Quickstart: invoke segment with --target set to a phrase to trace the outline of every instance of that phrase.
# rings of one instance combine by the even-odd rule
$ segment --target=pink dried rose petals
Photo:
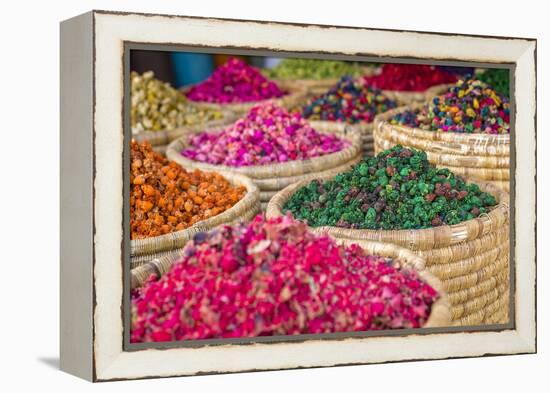
[[[190,100],[223,104],[251,102],[281,97],[285,94],[276,83],[270,81],[255,68],[236,58],[230,58],[225,64],[217,68],[208,79],[190,88],[186,95]]]
[[[368,255],[355,244],[349,247],[339,246],[330,237],[311,234],[305,224],[286,216],[268,220],[259,215],[251,223],[220,227],[208,233],[199,233],[184,249],[184,257],[158,280],[151,279],[132,295],[132,319],[131,342],[146,342],[217,338],[226,338],[342,332],[421,327],[427,321],[433,304],[439,295],[432,287],[420,280],[416,272],[400,266],[399,262],[386,258]]]
[[[189,147],[180,152],[184,156],[193,160],[218,165],[222,164],[237,167],[255,165],[260,165],[306,159],[336,152],[349,146],[349,142],[330,134],[321,133],[312,128],[308,123],[299,113],[289,114],[286,109],[271,103],[257,105],[251,109],[247,115],[232,125],[218,132],[206,132],[200,133],[190,138]]]

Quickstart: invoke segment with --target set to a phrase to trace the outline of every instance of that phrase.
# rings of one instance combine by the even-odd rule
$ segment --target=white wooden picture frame
[[[90,381],[98,381],[312,367],[495,355],[533,353],[536,348],[536,40],[531,39],[325,26],[158,15],[93,11],[61,23],[61,360],[61,369]],[[451,329],[423,334],[342,338],[336,339],[310,338],[306,340],[247,344],[233,343],[192,347],[125,349],[123,304],[125,279],[123,223],[124,97],[124,57],[127,44],[142,44],[251,50],[274,51],[312,55],[361,56],[372,59],[403,59],[441,64],[460,62],[507,65],[513,68],[515,114],[513,127],[522,137],[512,139],[515,165],[511,187],[513,234],[513,322],[499,330],[475,330]]]

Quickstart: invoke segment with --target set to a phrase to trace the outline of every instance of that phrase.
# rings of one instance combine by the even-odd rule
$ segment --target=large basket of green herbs
[[[457,325],[471,325],[508,322],[509,299],[509,195],[501,189],[488,183],[469,183],[449,170],[432,166],[423,151],[396,146],[374,157],[366,158],[349,171],[333,176],[326,176],[293,184],[275,195],[269,202],[266,215],[272,217],[290,212],[298,219],[306,221],[313,231],[327,233],[336,238],[387,242],[408,248],[425,259],[427,268],[441,280],[451,302],[453,323]]]

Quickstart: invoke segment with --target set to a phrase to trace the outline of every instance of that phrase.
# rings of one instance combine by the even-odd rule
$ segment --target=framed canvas
[[[91,381],[100,381],[515,354],[536,353],[536,39],[498,37],[145,14],[93,11],[61,22],[61,321],[61,369]]]

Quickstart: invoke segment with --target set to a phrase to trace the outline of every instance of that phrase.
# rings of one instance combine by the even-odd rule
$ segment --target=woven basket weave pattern
[[[247,176],[260,188],[260,201],[266,203],[278,191],[295,182],[309,179],[319,176],[331,174],[348,169],[361,159],[361,138],[357,131],[342,127],[336,127],[332,124],[319,123],[313,125],[318,132],[334,134],[350,142],[350,146],[340,151],[304,160],[284,162],[284,163],[255,166],[235,167],[205,163],[189,159],[181,155],[181,151],[188,146],[189,135],[195,134],[195,130],[191,130],[170,144],[167,149],[166,154],[169,159],[174,161],[186,168],[197,168],[203,170],[230,173],[235,173]],[[213,132],[222,128],[212,130]]]
[[[183,134],[183,130],[195,129],[198,133],[200,130],[229,125],[237,120],[237,115],[231,111],[223,110],[222,113],[222,118],[191,126],[179,127],[171,130],[149,131],[145,131],[132,135],[132,138],[139,142],[148,142],[154,147],[166,145]],[[189,105],[195,106],[193,103]]]
[[[419,102],[408,106],[397,108],[377,116],[374,121],[374,128],[373,132],[375,153],[388,149],[398,144],[422,150],[426,152],[428,160],[436,166],[448,168],[455,173],[470,178],[490,182],[508,192],[510,185],[510,135],[466,134],[447,132],[428,131],[401,125],[393,125],[388,122],[395,115],[409,109],[415,110],[422,106]]]
[[[441,280],[453,307],[453,324],[465,324],[473,319],[479,323],[487,323],[490,309],[484,306],[475,310],[476,317],[469,317],[468,310],[474,310],[474,306],[463,306],[467,303],[489,305],[497,302],[507,309],[509,303],[502,303],[500,295],[497,299],[490,298],[488,294],[494,293],[494,288],[504,284],[504,289],[509,288],[509,195],[504,191],[488,183],[478,183],[481,189],[494,195],[497,199],[498,205],[490,211],[477,218],[454,225],[446,225],[433,228],[414,230],[367,230],[326,227],[311,228],[314,232],[327,234],[338,239],[359,240],[367,240],[393,244],[410,249],[426,260],[426,268]],[[282,209],[286,201],[301,187],[309,183],[305,181],[291,185],[278,193],[269,201],[266,212],[268,218],[282,215]],[[324,180],[332,178],[332,175],[318,178]],[[509,314],[499,311],[500,316]]]

